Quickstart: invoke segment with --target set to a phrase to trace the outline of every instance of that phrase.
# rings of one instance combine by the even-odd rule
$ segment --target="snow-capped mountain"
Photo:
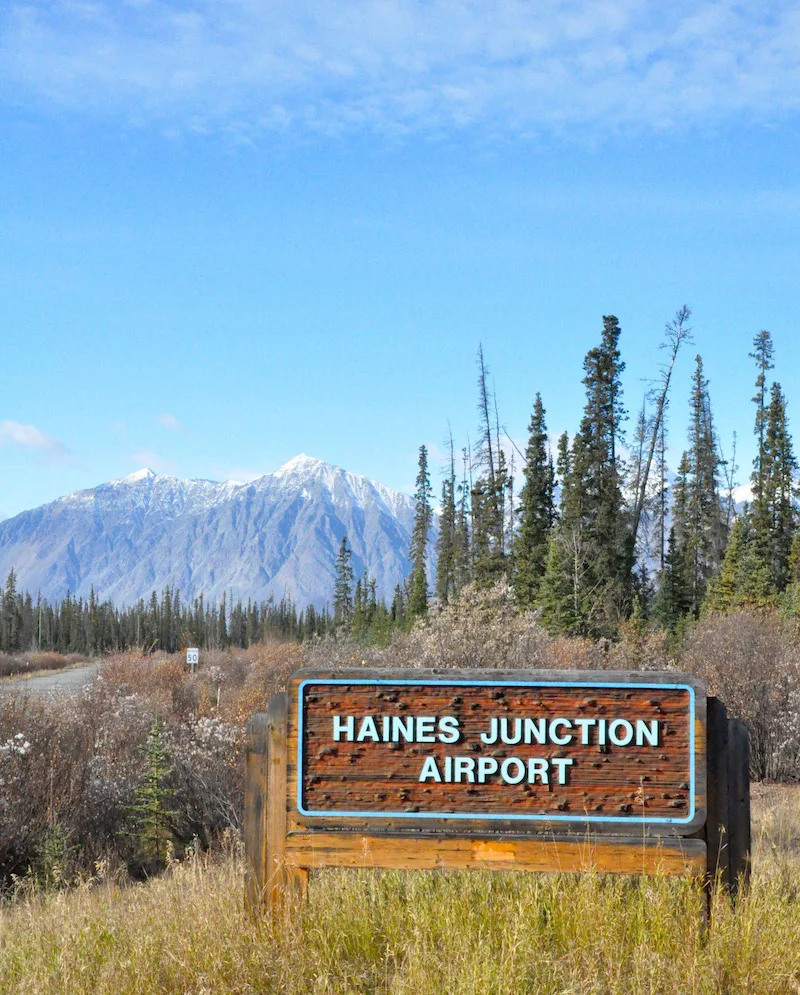
[[[409,572],[408,551],[414,512],[413,499],[375,482],[301,453],[277,470],[248,483],[184,480],[143,469],[124,478],[66,496],[0,523],[0,579],[14,566],[20,587],[50,599],[62,597],[68,591],[86,597],[93,585],[96,596],[126,605],[168,585],[179,588],[184,598],[204,597],[218,600],[225,591],[243,599],[290,596],[299,606],[331,602],[334,579],[334,562],[344,533],[353,551],[352,567],[356,578],[365,570],[377,579],[378,592],[390,599],[396,583],[401,583]]]

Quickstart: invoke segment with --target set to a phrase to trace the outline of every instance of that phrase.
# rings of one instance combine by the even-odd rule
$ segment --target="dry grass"
[[[694,883],[664,878],[560,877],[481,873],[327,872],[312,876],[308,903],[274,926],[249,919],[242,908],[242,858],[228,830],[226,852],[189,858],[147,885],[121,885],[110,873],[119,832],[115,822],[141,763],[139,746],[153,715],[163,718],[172,737],[176,797],[213,844],[225,825],[237,825],[241,798],[241,744],[246,718],[263,707],[296,666],[361,665],[693,669],[752,727],[758,771],[797,777],[800,748],[800,661],[795,636],[775,621],[760,622],[744,615],[700,624],[676,656],[662,637],[636,636],[616,645],[549,638],[530,616],[516,615],[503,592],[491,592],[448,609],[385,648],[363,647],[346,639],[300,647],[270,646],[232,653],[204,654],[202,672],[188,676],[180,660],[125,654],[108,663],[99,682],[72,700],[46,706],[9,697],[0,706],[0,741],[23,732],[32,747],[7,759],[0,805],[0,853],[8,849],[7,868],[26,868],[50,808],[81,844],[81,869],[106,859],[94,882],[52,895],[37,893],[30,877],[0,912],[0,992],[71,995],[146,993],[369,993],[373,995],[532,995],[738,993],[800,995],[800,786],[754,785],[754,884],[733,909],[722,894],[715,898],[712,929],[704,937],[698,926],[702,897]],[[194,733],[213,728],[226,733],[216,746]]]
[[[149,995],[160,993],[370,993],[374,995],[566,995],[570,993],[652,993],[797,994],[800,984],[800,789],[763,787],[755,790],[755,873],[752,887],[733,910],[721,894],[715,900],[712,929],[704,939],[697,925],[701,898],[696,886],[674,878],[618,879],[589,875],[572,878],[482,873],[327,871],[312,877],[308,905],[295,908],[274,928],[249,920],[242,909],[242,858],[233,844],[219,857],[195,856],[149,884],[120,888],[109,882],[49,896],[24,896],[0,914],[0,991],[7,993]]]

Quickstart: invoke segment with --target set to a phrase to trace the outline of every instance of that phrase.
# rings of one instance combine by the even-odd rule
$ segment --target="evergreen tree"
[[[755,547],[769,574],[773,588],[777,593],[783,590],[789,580],[789,561],[796,524],[796,510],[794,477],[797,467],[787,422],[785,401],[780,384],[772,383],[759,459],[758,473],[754,472],[753,482],[754,494],[752,517]],[[756,493],[756,478],[760,491]]]
[[[792,543],[789,560],[789,583],[796,586],[800,584],[800,530],[796,530]]]
[[[397,584],[395,588],[390,613],[391,622],[394,626],[403,629],[406,618],[406,593],[401,585]]]
[[[674,487],[673,519],[675,524],[675,550],[671,551],[675,569],[683,569],[688,595],[688,609],[693,616],[698,615],[710,579],[722,563],[727,537],[726,515],[720,498],[719,475],[721,463],[713,422],[707,380],[704,375],[702,359],[698,354],[692,381],[690,404],[689,450],[683,455]]]
[[[487,587],[506,574],[509,567],[506,544],[506,496],[513,485],[499,441],[499,423],[495,399],[488,383],[489,371],[480,345],[478,355],[479,378],[478,383],[479,440],[476,449],[475,460],[478,476],[471,490],[472,528],[472,564],[473,578],[478,586]]]
[[[353,599],[353,572],[351,564],[352,554],[347,541],[347,536],[343,535],[335,565],[335,577],[333,607],[333,622],[334,628],[338,629],[351,626],[354,608]]]
[[[168,765],[163,740],[163,721],[158,719],[152,723],[144,753],[144,766],[141,780],[134,793],[135,802],[128,809],[134,825],[133,834],[144,858],[145,867],[152,870],[163,867],[173,835],[172,825],[176,814],[169,806],[172,794],[167,782],[172,772]]]
[[[449,469],[442,486],[441,508],[439,522],[439,534],[436,547],[437,555],[436,586],[437,601],[441,605],[446,604],[456,592],[457,548],[456,494],[455,467],[452,436],[450,436]]]
[[[454,591],[459,591],[472,580],[472,574],[470,520],[471,516],[470,495],[470,487],[468,479],[468,449],[463,449],[462,454],[462,478],[458,488],[458,498],[455,518],[454,541]]]
[[[525,455],[524,482],[520,496],[519,515],[519,531],[515,542],[514,571],[514,585],[519,605],[531,607],[536,604],[538,592],[544,575],[548,552],[550,531],[555,520],[554,489],[555,478],[552,457],[549,450],[544,410],[541,395],[537,392],[529,428],[529,437]]]
[[[674,631],[682,618],[689,614],[690,602],[685,560],[676,537],[676,529],[674,525],[670,530],[668,545],[663,567],[660,571],[658,589],[654,599],[652,614],[654,620],[663,628]]]
[[[486,483],[481,477],[474,484],[470,493],[471,523],[471,572],[477,586],[485,586],[490,583],[494,576],[492,547],[491,542],[493,511]]]
[[[12,567],[7,578],[5,588],[2,595],[2,602],[0,606],[0,648],[5,651],[13,653],[21,649],[21,637],[22,625],[20,600],[17,590],[15,569]]]
[[[408,603],[408,613],[413,618],[424,614],[427,610],[428,601],[427,578],[427,548],[432,516],[431,500],[432,492],[428,468],[427,449],[423,444],[419,450],[418,473],[416,481],[415,502],[415,515],[410,544],[409,557],[411,564],[411,571],[408,581],[409,592]]]
[[[761,330],[754,338],[753,343],[754,351],[748,355],[755,360],[758,371],[756,382],[756,394],[752,399],[757,409],[754,432],[758,439],[758,450],[755,458],[752,479],[754,498],[754,506],[759,504],[763,495],[764,477],[766,466],[765,448],[767,428],[767,372],[774,367],[773,359],[774,349],[770,333],[766,330]],[[759,514],[756,509],[756,520]]]
[[[356,639],[362,639],[366,632],[367,627],[366,608],[366,593],[361,577],[356,582],[354,597],[354,605],[353,616],[351,624],[351,631]]]
[[[766,607],[774,602],[774,590],[768,566],[760,556],[751,511],[747,508],[744,514],[735,520],[733,525],[720,571],[709,583],[704,610],[721,612],[743,607]]]
[[[625,414],[622,404],[621,374],[624,369],[618,346],[620,330],[616,316],[605,316],[601,344],[588,352],[584,361],[586,400],[582,421],[568,457],[565,446],[560,446],[558,469],[562,472],[560,521],[554,532],[555,550],[550,550],[543,584],[542,605],[546,623],[555,630],[595,636],[615,634],[618,622],[629,614],[632,606],[632,578],[633,546],[631,532],[625,516],[622,489],[622,467],[617,453]],[[565,604],[571,605],[566,615],[563,610]]]
[[[227,606],[226,593],[223,592],[218,618],[217,637],[217,646],[224,647],[227,643],[228,638],[227,623]]]
[[[588,563],[583,543],[584,535],[578,522],[569,517],[565,521],[563,517],[550,533],[544,577],[538,593],[538,601],[541,608],[543,621],[553,631],[569,635],[585,635],[589,627],[586,621],[592,613],[592,591],[587,581]]]
[[[568,433],[565,430],[559,438],[557,448],[557,455],[556,470],[559,481],[563,487],[565,482],[571,478],[572,460]],[[562,492],[562,505],[563,503],[563,490]]]

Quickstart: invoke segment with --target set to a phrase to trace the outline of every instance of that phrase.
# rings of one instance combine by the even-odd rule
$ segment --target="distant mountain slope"
[[[342,535],[346,533],[353,552],[353,567],[356,578],[365,570],[377,578],[379,593],[390,599],[396,584],[402,582],[410,569],[407,557],[414,512],[413,499],[375,482],[301,453],[276,471],[247,484],[180,479],[143,470],[88,490],[81,491],[0,522],[0,579],[15,567],[21,587],[49,598],[62,597],[67,591],[87,597],[92,585],[98,597],[126,605],[166,585],[174,585],[189,599],[201,594],[217,600],[225,593],[259,600],[288,594],[300,606],[331,601],[335,561]]]

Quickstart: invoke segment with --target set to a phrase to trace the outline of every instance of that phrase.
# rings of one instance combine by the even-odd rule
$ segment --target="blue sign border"
[[[674,826],[691,824],[695,817],[695,689],[689,684],[580,681],[517,681],[419,679],[306,678],[298,684],[297,807],[300,814],[307,817],[436,819],[459,819],[499,821],[609,823],[632,825],[667,825]],[[555,814],[550,815],[509,813],[504,814],[465,812],[434,813],[430,812],[344,811],[332,810],[320,811],[308,810],[303,805],[302,789],[303,779],[303,695],[306,687],[313,685],[355,685],[369,685],[530,687],[609,688],[630,688],[656,690],[680,690],[689,692],[690,809],[688,815],[682,818],[660,817],[571,815]]]

